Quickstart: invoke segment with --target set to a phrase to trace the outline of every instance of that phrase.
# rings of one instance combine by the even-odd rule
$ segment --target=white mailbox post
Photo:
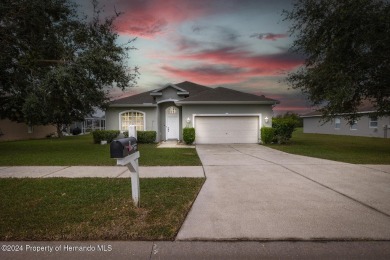
[[[138,146],[136,142],[136,133],[135,126],[129,125],[129,138],[114,140],[111,144],[110,148],[111,158],[117,158],[117,165],[127,166],[131,174],[132,196],[133,201],[135,206],[139,208],[140,202],[140,196],[139,173],[139,166],[138,161],[140,154],[138,150]]]

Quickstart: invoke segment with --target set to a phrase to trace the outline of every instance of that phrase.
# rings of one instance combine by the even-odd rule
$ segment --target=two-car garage
[[[260,119],[260,115],[198,115],[194,116],[194,120],[196,132],[196,144],[210,144],[233,143],[259,143]]]

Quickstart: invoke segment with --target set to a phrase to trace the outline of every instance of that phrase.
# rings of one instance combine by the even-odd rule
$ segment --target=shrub
[[[183,139],[186,144],[192,144],[195,140],[195,128],[184,128],[183,131]]]
[[[156,131],[137,131],[137,142],[140,143],[154,143],[156,141],[156,137],[157,135]],[[128,137],[128,133],[127,131],[123,133],[126,136],[124,137]]]
[[[275,130],[275,134],[276,140],[279,144],[283,144],[287,142],[291,139],[293,131],[294,131],[297,126],[299,122],[291,117],[286,117],[288,118],[273,118],[272,122],[272,126]]]
[[[137,141],[140,143],[154,143],[156,141],[156,137],[157,135],[156,131],[137,131]]]
[[[95,144],[101,144],[99,143],[103,140],[107,141],[107,143],[109,143],[119,135],[119,130],[96,130],[92,132],[93,138]]]
[[[81,133],[81,129],[79,127],[75,127],[77,128],[72,129],[72,134],[75,135],[79,135]]]
[[[261,130],[261,139],[263,143],[264,144],[268,144],[272,142],[275,136],[275,129],[270,127],[262,127]]]

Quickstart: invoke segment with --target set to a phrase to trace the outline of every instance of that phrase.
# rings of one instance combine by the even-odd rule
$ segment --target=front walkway
[[[185,143],[181,143],[175,140],[167,140],[169,141],[164,141],[160,142],[157,146],[157,148],[195,148],[195,146],[193,145],[186,145]]]
[[[176,240],[390,240],[390,166],[372,166],[356,165],[289,154],[258,145],[198,145],[197,150],[204,167],[207,179],[178,235]]]

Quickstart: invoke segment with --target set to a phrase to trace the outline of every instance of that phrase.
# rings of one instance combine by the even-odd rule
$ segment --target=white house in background
[[[353,122],[346,121],[342,116],[335,116],[331,121],[324,123],[321,119],[321,113],[317,112],[312,112],[302,116],[303,120],[303,132],[306,133],[332,134],[337,135],[364,136],[369,137],[390,138],[390,116],[380,117],[375,116],[372,114],[376,111],[371,107],[363,107],[357,111],[361,116],[359,119]]]
[[[106,130],[114,130],[127,131],[128,125],[136,125],[137,131],[151,130],[157,132],[157,141],[170,140],[182,140],[182,130],[186,127],[194,127],[196,131],[195,143],[199,144],[204,143],[258,143],[260,139],[260,127],[265,126],[271,126],[271,119],[273,114],[272,107],[280,102],[269,98],[221,87],[211,88],[186,81],[178,84],[168,84],[161,88],[120,99],[111,102],[106,112]]]

